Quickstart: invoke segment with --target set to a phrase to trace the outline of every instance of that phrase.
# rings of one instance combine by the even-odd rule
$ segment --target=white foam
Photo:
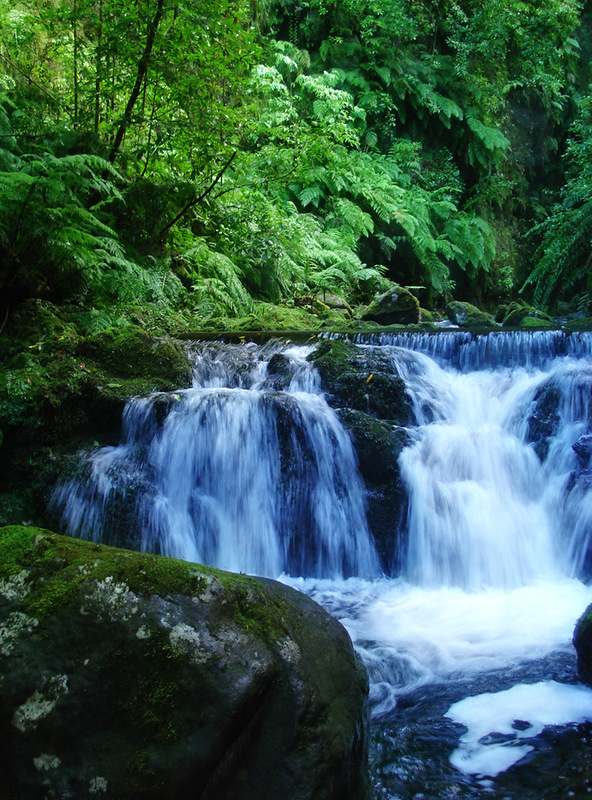
[[[574,624],[592,599],[592,588],[574,579],[567,578],[541,582],[509,591],[491,589],[483,592],[467,592],[457,588],[424,589],[400,580],[385,579],[372,582],[355,579],[340,581],[288,578],[283,575],[282,580],[307,593],[339,619],[348,631],[369,672],[374,714],[382,714],[394,710],[397,696],[420,685],[465,675],[473,675],[544,657],[557,650],[570,650]]]
[[[483,694],[466,698],[452,705],[444,716],[467,727],[467,732],[460,738],[460,745],[453,753],[450,760],[454,767],[467,774],[494,777],[519,761],[534,748],[522,741],[538,736],[544,728],[553,725],[562,726],[579,723],[592,719],[592,689],[579,685],[568,685],[550,681],[531,684],[519,684],[506,691]]]

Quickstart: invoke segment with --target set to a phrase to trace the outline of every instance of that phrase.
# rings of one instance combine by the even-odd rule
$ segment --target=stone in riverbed
[[[180,561],[105,547],[31,528],[14,526],[0,530],[0,763],[2,800],[99,796],[106,799],[155,800],[166,797],[275,800],[284,797],[294,800],[365,800],[368,796],[366,769],[366,677],[343,627],[309,598],[275,581],[233,575]]]

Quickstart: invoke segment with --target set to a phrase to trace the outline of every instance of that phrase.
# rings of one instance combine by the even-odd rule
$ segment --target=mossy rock
[[[544,319],[539,317],[527,316],[522,319],[521,326],[523,330],[539,330],[554,329],[556,326],[554,322],[550,319]]]
[[[369,794],[366,770],[367,744],[367,681],[345,629],[309,598],[278,582],[227,573],[184,562],[83,542],[39,529],[14,526],[0,529],[0,662],[1,800],[101,796],[107,800],[211,797],[310,800],[366,800]]]
[[[86,337],[77,347],[77,355],[96,364],[102,372],[109,376],[116,378],[140,380],[149,389],[157,389],[166,390],[191,385],[191,366],[186,355],[177,343],[164,339],[154,339],[135,326],[128,326],[121,329],[111,329],[97,335]]]
[[[452,301],[446,307],[446,312],[450,320],[455,324],[467,329],[478,328],[491,328],[493,324],[492,317],[468,302]]]
[[[420,319],[420,308],[418,299],[407,289],[398,285],[393,285],[390,289],[374,299],[362,314],[362,319],[372,321],[382,325],[419,323]]]
[[[568,332],[583,332],[592,331],[592,317],[581,317],[568,320],[564,325],[564,329]]]
[[[330,403],[337,408],[346,408],[359,410],[381,419],[392,421],[400,425],[407,425],[412,417],[411,405],[404,382],[396,373],[391,360],[379,349],[359,348],[352,344],[339,340],[323,340],[309,357],[320,374],[323,388],[327,394]]]
[[[545,327],[547,323],[551,323],[548,327],[554,327],[552,318],[544,312],[531,306],[517,302],[512,302],[508,307],[502,323],[504,327],[518,328],[525,327]]]

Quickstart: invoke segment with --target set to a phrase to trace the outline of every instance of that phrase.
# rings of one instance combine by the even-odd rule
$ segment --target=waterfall
[[[82,477],[58,488],[53,502],[70,534],[122,544],[231,570],[276,577],[281,574],[329,576],[375,575],[379,565],[366,523],[363,492],[350,439],[318,389],[318,377],[304,358],[307,349],[245,346],[223,346],[217,344],[193,346],[195,365],[194,385],[192,389],[131,400],[124,412],[122,444],[93,452],[82,469]]]
[[[280,578],[313,597],[344,623],[369,673],[372,712],[378,720],[395,719],[386,739],[394,743],[400,727],[417,725],[400,706],[401,697],[434,697],[435,708],[443,686],[451,699],[450,709],[440,708],[438,727],[453,719],[469,728],[450,764],[468,774],[495,775],[532,751],[537,734],[547,725],[592,718],[592,695],[544,679],[541,660],[570,656],[573,625],[592,598],[592,588],[584,582],[592,575],[592,336],[588,334],[497,332],[481,336],[451,330],[443,333],[359,334],[351,338],[360,352],[378,350],[381,366],[404,380],[414,413],[397,466],[407,497],[404,531],[388,525],[391,550],[397,549],[399,573],[389,575],[380,563],[366,520],[365,491],[351,440],[321,390],[320,377],[306,358],[316,345],[191,343],[187,346],[195,364],[193,388],[131,400],[125,408],[120,445],[98,448],[84,458],[78,477],[59,486],[52,501],[66,529],[74,535],[197,561],[227,569]],[[386,784],[401,772],[396,764],[382,774]],[[482,695],[490,680],[505,690]]]

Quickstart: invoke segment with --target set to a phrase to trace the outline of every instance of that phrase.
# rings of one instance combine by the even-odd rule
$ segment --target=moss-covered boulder
[[[544,312],[529,305],[517,302],[512,302],[508,307],[502,321],[503,327],[520,328],[547,328],[555,327],[552,318]]]
[[[331,405],[337,408],[346,408],[359,410],[378,418],[391,421],[399,425],[408,425],[412,415],[410,400],[403,380],[397,375],[392,362],[387,355],[379,349],[359,348],[352,344],[339,340],[323,340],[309,358],[319,371],[323,388]]]
[[[361,315],[361,319],[375,322],[381,325],[404,324],[418,323],[421,318],[419,300],[407,289],[398,285],[394,285],[388,290],[374,299]]]
[[[493,323],[492,317],[475,306],[467,302],[457,301],[452,301],[446,305],[446,313],[449,319],[455,324],[461,327],[469,329],[476,328],[491,328]]]
[[[56,478],[62,453],[92,444],[96,439],[107,445],[117,440],[124,406],[127,399],[136,394],[146,394],[154,390],[171,390],[191,385],[191,363],[179,345],[169,340],[150,337],[133,325],[83,338],[47,304],[25,304],[11,320],[12,337],[0,336],[0,349],[6,356],[0,372],[0,428],[3,432],[2,455],[0,462],[0,523],[44,520],[45,490]],[[26,310],[37,312],[31,320],[27,320]]]
[[[2,800],[101,796],[112,800],[209,798],[275,800],[361,800],[368,797],[366,770],[366,676],[341,625],[307,597],[280,583],[224,573],[183,562],[90,544],[38,529],[16,526],[0,529],[0,763]]]
[[[119,388],[138,394],[156,390],[164,391],[190,385],[191,381],[191,366],[186,355],[178,344],[166,339],[159,339],[151,337],[135,326],[127,326],[120,329],[110,329],[99,334],[83,338],[77,348],[77,355],[88,362],[87,367],[92,372],[93,365],[102,374],[111,378],[110,384],[113,385],[115,379],[122,379]]]
[[[585,683],[592,685],[592,603],[585,611],[576,624],[573,637],[573,642],[577,655],[578,672]]]

